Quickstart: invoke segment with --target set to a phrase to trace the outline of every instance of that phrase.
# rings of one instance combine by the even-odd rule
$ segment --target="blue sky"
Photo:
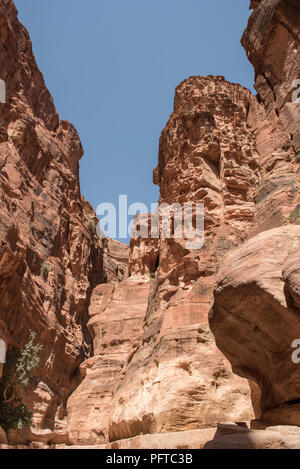
[[[61,119],[66,119],[73,123],[79,132],[85,152],[80,164],[81,191],[94,207],[103,202],[117,203],[119,194],[127,194],[129,203],[142,202],[149,206],[158,199],[159,190],[152,182],[152,172],[157,163],[158,147],[160,134],[172,111],[175,87],[183,80],[192,75],[224,75],[226,79],[239,83],[253,90],[253,71],[240,44],[240,39],[249,17],[249,0],[53,0],[15,0],[20,19],[29,31],[38,65],[43,73]]]

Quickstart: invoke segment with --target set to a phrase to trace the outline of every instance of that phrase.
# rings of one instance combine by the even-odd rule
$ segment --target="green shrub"
[[[297,152],[295,156],[295,160],[298,164],[300,161],[300,152]]]
[[[92,236],[96,233],[96,229],[94,220],[92,218],[88,217],[87,222],[88,229],[90,233]]]
[[[41,268],[41,272],[40,273],[41,277],[45,280],[49,277],[48,276],[50,269],[49,265],[46,260],[42,264]]]
[[[291,214],[290,214],[289,218],[289,222],[293,224],[300,224],[300,210],[299,208],[295,208]]]
[[[22,351],[18,351],[14,348],[7,353],[7,362],[4,368],[3,378],[0,382],[0,425],[6,432],[10,429],[22,428],[31,425],[33,413],[22,401],[22,397],[30,382],[32,370],[38,367],[40,359],[39,354],[42,349],[41,344],[35,344],[36,333],[30,331],[29,340]]]
[[[35,225],[33,221],[31,221],[30,224],[30,229],[33,235],[35,235],[36,230]]]
[[[16,406],[12,406],[5,403],[0,403],[0,425],[7,433],[11,429],[20,429],[26,427],[32,426],[33,412],[30,410],[22,403]]]
[[[156,278],[156,274],[155,272],[151,272],[150,275],[149,282],[150,284],[154,283]]]

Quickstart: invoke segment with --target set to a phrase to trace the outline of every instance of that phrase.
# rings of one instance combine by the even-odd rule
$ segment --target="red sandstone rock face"
[[[162,133],[160,141],[159,162],[154,174],[154,182],[160,185],[161,190],[160,201],[171,204],[177,202],[182,203],[191,201],[204,202],[206,210],[206,223],[211,232],[224,221],[239,229],[244,230],[245,223],[252,221],[254,204],[252,189],[256,184],[258,175],[257,160],[253,136],[247,125],[246,119],[250,105],[254,99],[250,92],[239,85],[226,82],[223,77],[191,77],[176,88],[174,112]]]
[[[104,257],[103,265],[105,274],[105,278],[107,282],[117,282],[128,278],[128,269],[129,247],[122,243],[115,240],[109,239],[105,239],[102,241],[103,249],[103,259]]]
[[[205,206],[205,243],[201,250],[188,249],[187,239],[169,238],[150,239],[132,238],[130,249],[117,241],[96,239],[96,214],[79,193],[78,164],[83,152],[76,130],[68,122],[59,120],[51,98],[34,60],[28,35],[16,18],[16,10],[10,0],[0,2],[1,26],[0,62],[7,88],[7,105],[0,105],[0,190],[2,223],[0,229],[0,320],[10,345],[24,345],[30,329],[37,331],[44,348],[35,384],[28,395],[28,403],[34,407],[36,428],[10,434],[10,444],[19,445],[32,440],[39,446],[72,444],[114,448],[159,447],[236,448],[295,447],[300,439],[297,430],[277,427],[264,432],[230,424],[217,426],[218,422],[250,420],[253,416],[248,381],[233,374],[229,362],[216,347],[207,321],[216,275],[226,253],[255,235],[261,233],[229,254],[219,273],[211,324],[219,346],[239,374],[258,383],[250,382],[257,427],[282,423],[299,425],[299,373],[290,356],[293,350],[289,347],[298,330],[298,310],[300,305],[298,228],[289,224],[300,222],[298,164],[295,157],[300,150],[299,129],[299,107],[291,101],[291,81],[299,76],[299,6],[296,0],[270,0],[250,1],[254,11],[243,39],[248,56],[255,68],[258,99],[241,86],[226,82],[223,77],[192,77],[177,86],[174,111],[161,136],[158,165],[154,173],[154,183],[161,185],[160,203],[202,202]],[[149,225],[147,214],[138,218],[139,228]],[[6,443],[6,437],[1,433],[0,442]]]
[[[146,312],[148,297],[150,286],[147,280],[133,278],[124,281],[118,285],[107,284],[99,285],[94,289],[89,310],[90,318],[88,325],[93,338],[94,356],[81,365],[81,370],[84,380],[72,395],[68,402],[68,426],[69,438],[72,444],[87,445],[107,443],[108,439],[108,426],[109,416],[112,409],[112,396],[117,387],[124,365],[130,360],[130,356],[141,341],[143,320]]]
[[[300,291],[300,262],[299,264],[300,256],[300,250],[295,250],[289,255],[285,262],[283,266],[283,279],[285,282],[285,295],[287,299],[287,303],[295,308],[300,309],[300,303],[299,299]]]
[[[300,377],[299,364],[292,362],[292,344],[295,339],[300,338],[299,311],[297,304],[299,288],[299,257],[300,227],[289,225],[261,233],[227,255],[226,259],[218,275],[214,296],[214,304],[210,313],[210,326],[217,340],[217,345],[230,361],[235,373],[257,382],[261,390],[260,409],[262,422],[269,425],[287,424],[300,425],[299,396]]]
[[[298,252],[299,228],[290,224],[299,224],[299,128],[300,104],[292,101],[293,81],[299,77],[300,32],[299,25],[300,11],[299,2],[288,0],[284,1],[262,0],[252,15],[242,40],[243,44],[256,72],[255,85],[258,92],[258,102],[250,107],[248,122],[253,129],[259,154],[260,182],[254,196],[256,204],[253,225],[249,232],[249,238],[256,234],[261,233],[230,254],[221,269],[215,291],[213,308],[211,312],[211,326],[219,346],[232,363],[234,371],[243,376],[251,377],[260,386],[261,398],[259,404],[261,416],[260,421],[266,424],[299,424],[299,366],[292,361],[292,342],[300,336],[299,323],[299,291]]]
[[[152,217],[151,214],[144,214],[136,217],[134,223],[132,236],[130,244],[129,267],[129,275],[132,277],[145,277],[148,281],[150,276],[154,277],[159,265],[159,241],[158,237],[150,238]]]
[[[38,341],[43,345],[40,366],[35,377],[35,383],[25,399],[34,410],[36,431],[48,432],[48,440],[65,441],[66,433],[64,420],[66,399],[79,383],[78,367],[83,360],[91,354],[92,342],[86,326],[88,319],[88,302],[92,287],[105,279],[102,257],[102,246],[96,236],[90,208],[81,196],[78,175],[78,164],[83,152],[77,132],[71,124],[65,121],[60,122],[51,97],[33,57],[30,40],[26,30],[17,20],[17,12],[11,0],[0,2],[1,34],[0,48],[1,78],[5,80],[7,89],[7,104],[0,104],[0,125],[1,129],[0,150],[0,212],[1,216],[0,239],[0,319],[7,327],[6,340],[10,346],[22,347],[28,339],[30,329],[37,332]]]
[[[167,250],[170,249],[170,259],[182,258],[184,266],[180,273],[185,284],[201,277],[205,278],[213,277],[223,253],[240,243],[245,237],[254,216],[254,191],[259,182],[258,159],[251,130],[247,124],[248,111],[255,101],[250,92],[238,85],[226,82],[223,77],[192,77],[177,87],[175,97],[175,110],[162,134],[160,142],[159,163],[154,173],[154,181],[160,185],[161,190],[160,203],[175,203],[196,202],[205,204],[205,241],[203,249],[189,252],[180,240],[164,241]],[[163,258],[167,263],[169,258],[165,252]],[[193,267],[187,268],[188,258]],[[169,267],[162,270],[168,271]]]
[[[250,0],[250,9],[256,9],[258,6],[261,0]]]
[[[160,203],[204,202],[205,208],[205,246],[200,251],[187,249],[186,239],[172,238],[156,240],[134,239],[131,243],[130,270],[132,274],[149,275],[156,265],[144,326],[142,342],[124,369],[120,384],[113,397],[109,435],[111,441],[133,437],[140,434],[173,432],[214,426],[220,421],[231,419],[238,421],[252,418],[248,383],[234,376],[227,361],[216,349],[208,328],[207,318],[216,270],[226,251],[241,243],[251,225],[254,213],[253,193],[259,178],[257,158],[252,132],[246,122],[249,108],[254,99],[249,91],[237,85],[226,82],[223,77],[192,77],[180,84],[176,91],[174,112],[162,134],[160,142],[159,163],[154,173],[154,181],[160,185],[161,190]],[[139,224],[144,225],[148,218],[147,214]]]
[[[261,179],[254,196],[256,206],[253,226],[249,233],[250,237],[260,232],[291,222],[290,216],[299,203],[299,162],[297,156],[300,149],[300,105],[292,101],[292,93],[297,90],[293,86],[293,81],[300,77],[300,28],[299,24],[300,10],[298,1],[288,0],[283,1],[273,0],[262,0],[250,18],[248,26],[241,41],[255,70],[255,85],[258,95],[258,102],[253,101],[249,113],[248,122],[254,132],[257,150],[260,156],[259,161]]]
[[[242,42],[248,57],[255,69],[255,85],[260,99],[264,105],[268,118],[276,122],[277,126],[285,132],[289,142],[297,153],[300,149],[300,112],[298,103],[292,102],[292,94],[295,89],[292,82],[299,77],[300,67],[299,33],[300,27],[299,22],[300,8],[298,0],[261,0],[258,7],[251,16],[246,30],[242,38]],[[281,141],[282,145],[287,142]]]

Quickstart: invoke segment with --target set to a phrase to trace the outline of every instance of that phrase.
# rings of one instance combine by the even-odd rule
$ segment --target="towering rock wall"
[[[254,216],[254,189],[259,183],[258,156],[255,150],[253,133],[246,122],[250,106],[254,99],[250,92],[237,85],[226,82],[223,77],[193,77],[181,84],[176,90],[174,111],[161,137],[158,166],[154,172],[154,180],[161,188],[160,203],[204,202],[205,206],[205,245],[202,251],[187,249],[187,239],[154,239],[132,238],[129,262],[129,280],[118,285],[114,292],[106,290],[112,287],[98,286],[94,292],[90,310],[96,356],[81,367],[87,371],[85,380],[68,401],[71,441],[76,444],[98,444],[133,437],[140,434],[174,432],[215,426],[221,420],[247,420],[252,418],[248,383],[233,375],[228,363],[215,347],[207,322],[207,318],[216,270],[225,251],[242,242]],[[136,316],[136,301],[139,309],[139,325],[136,330],[122,325],[125,316],[129,325]],[[139,228],[147,228],[152,218],[147,215],[138,218]],[[132,298],[128,297],[128,287],[132,292]],[[121,350],[120,343],[129,345]],[[80,425],[76,424],[81,411]]]
[[[203,249],[188,249],[187,239],[162,238],[158,241],[156,271],[149,298],[147,313],[145,318],[142,342],[126,367],[118,389],[114,396],[110,421],[110,439],[115,440],[132,437],[141,433],[160,433],[181,431],[214,426],[220,421],[251,419],[248,384],[233,375],[228,363],[216,349],[208,328],[207,318],[214,280],[219,261],[226,251],[241,242],[252,221],[254,213],[253,190],[258,183],[258,167],[253,135],[246,122],[248,110],[253,97],[250,92],[237,85],[226,82],[223,77],[192,77],[184,81],[176,90],[174,111],[161,135],[158,166],[154,172],[154,181],[161,186],[160,203],[204,202],[205,208],[205,241]],[[140,240],[143,254],[148,248],[149,258],[154,257],[151,243]]]
[[[260,165],[261,182],[255,194],[255,216],[251,236],[268,229],[278,226],[287,222],[291,213],[299,203],[299,184],[298,179],[300,144],[300,113],[299,104],[293,100],[293,95],[300,86],[294,82],[300,77],[299,18],[299,2],[295,1],[261,0],[250,18],[248,26],[241,41],[255,70],[255,87],[257,91],[257,102],[251,107],[248,120],[254,132]]]
[[[101,243],[96,235],[95,224],[97,220],[92,209],[80,194],[78,164],[83,152],[77,132],[69,122],[59,120],[54,104],[35,61],[27,31],[18,21],[16,8],[11,0],[0,0],[0,62],[1,78],[6,84],[6,104],[0,104],[0,212],[1,216],[0,237],[0,318],[1,330],[9,347],[21,348],[27,341],[31,330],[37,333],[38,340],[43,346],[40,365],[31,388],[27,393],[26,402],[34,411],[34,417],[36,438],[45,441],[66,441],[65,406],[67,398],[79,383],[78,365],[92,353],[92,340],[87,328],[89,299],[93,287],[109,278],[116,279],[126,273],[125,264],[116,274],[116,260],[111,253],[115,246]],[[103,257],[115,269],[103,265]]]
[[[258,102],[249,114],[249,122],[255,132],[260,161],[261,182],[255,193],[256,206],[253,226],[249,234],[249,241],[228,255],[219,271],[214,296],[214,304],[210,313],[210,323],[218,345],[232,363],[234,371],[242,376],[250,378],[258,384],[261,394],[256,404],[259,411],[261,425],[300,425],[300,412],[299,408],[300,390],[300,366],[292,358],[294,340],[300,339],[299,316],[299,225],[300,220],[299,187],[299,144],[300,104],[293,99],[293,94],[296,90],[294,80],[300,80],[300,6],[298,1],[263,0],[256,5],[242,40],[248,56],[255,69],[255,84],[258,94]]]
[[[82,364],[80,370],[84,378],[81,384],[72,395],[68,402],[68,425],[69,439],[72,444],[87,445],[99,445],[108,443],[109,416],[112,409],[112,395],[118,390],[120,375],[133,352],[140,342],[143,330],[142,326],[146,311],[150,286],[148,280],[130,278],[117,285],[109,284],[98,285],[93,291],[89,310],[90,318],[88,326],[93,338],[94,350],[94,355]],[[132,383],[133,389],[136,383]]]
[[[161,232],[159,239],[145,239],[138,236],[132,239],[129,262],[129,280],[118,285],[114,293],[101,285],[94,290],[90,311],[96,357],[82,365],[87,371],[85,380],[68,401],[69,425],[73,444],[96,444],[130,438],[142,434],[176,432],[216,426],[219,421],[233,420],[238,421],[250,420],[253,416],[248,382],[233,375],[229,364],[216,348],[208,326],[208,314],[216,271],[224,253],[244,240],[254,217],[254,191],[259,182],[258,160],[253,132],[247,124],[249,110],[255,100],[249,91],[238,85],[226,82],[224,77],[190,77],[176,89],[174,112],[161,136],[158,166],[154,172],[154,181],[161,186],[160,203],[204,202],[205,208],[205,244],[201,250],[187,248],[187,239],[170,238],[166,240]],[[152,217],[145,215],[138,218],[137,223],[140,232],[149,226]],[[129,326],[136,317],[137,304],[139,313],[136,330]],[[85,408],[78,427],[78,414]],[[125,317],[128,326],[122,325]],[[133,297],[128,296],[128,287]]]
[[[296,256],[285,263],[286,256],[297,248],[298,228],[283,227],[277,232],[265,230],[299,221],[298,145],[299,107],[292,99],[293,80],[299,78],[298,2],[264,0],[250,4],[255,9],[243,38],[244,47],[255,68],[257,97],[238,85],[226,82],[223,77],[191,77],[176,88],[174,111],[161,136],[158,165],[154,173],[154,182],[160,185],[160,203],[204,202],[205,208],[205,241],[202,250],[187,249],[187,239],[165,239],[161,232],[159,240],[135,238],[131,242],[129,273],[133,279],[141,278],[150,280],[150,293],[141,336],[126,359],[110,401],[108,438],[112,441],[130,438],[143,434],[175,432],[215,426],[218,421],[251,419],[247,381],[239,380],[231,371],[228,363],[216,348],[207,325],[207,317],[213,293],[216,275],[227,251],[233,251],[219,273],[214,298],[215,304],[210,316],[212,328],[220,348],[230,360],[236,373],[250,380],[255,414],[271,424],[285,423],[298,424],[296,402],[278,417],[277,406],[298,397],[298,369],[291,363],[289,343],[292,339],[297,313],[293,304],[298,305],[298,273]],[[139,225],[148,225],[150,217],[146,215],[139,219]],[[260,237],[243,243],[260,232]],[[283,383],[279,376],[289,376]]]
[[[299,374],[297,366],[291,361],[291,341],[299,335],[299,230],[300,212],[298,167],[299,163],[299,104],[292,101],[293,81],[300,78],[299,61],[299,6],[296,0],[263,0],[250,2],[254,10],[243,38],[243,44],[256,72],[257,97],[239,85],[227,82],[223,77],[191,77],[178,86],[175,94],[174,111],[161,136],[158,162],[153,181],[160,186],[160,204],[205,203],[205,237],[202,249],[191,249],[186,238],[160,236],[156,239],[133,237],[130,248],[111,240],[99,240],[96,234],[97,217],[80,193],[78,170],[83,151],[77,132],[69,122],[59,120],[53,102],[35,62],[27,32],[17,20],[17,12],[11,0],[0,0],[0,68],[7,87],[7,104],[0,104],[0,190],[2,223],[0,229],[0,338],[4,337],[9,346],[20,348],[26,343],[30,330],[36,331],[43,348],[40,365],[27,396],[27,404],[34,409],[35,428],[8,435],[13,444],[34,440],[46,444],[63,443],[131,448],[147,444],[160,447],[190,445],[201,447],[213,436],[218,422],[251,420],[254,416],[250,400],[249,378],[258,425],[299,424]],[[247,445],[252,438],[254,447],[269,446],[270,437],[279,446],[284,444],[281,432],[248,436],[246,428],[225,425],[219,429],[223,439],[208,446]],[[149,228],[151,217],[147,213],[136,220],[139,227]],[[219,350],[208,327],[208,316]]]

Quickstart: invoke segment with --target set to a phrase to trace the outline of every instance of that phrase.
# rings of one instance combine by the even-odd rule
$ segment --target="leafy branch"
[[[29,337],[29,341],[19,353],[15,348],[9,352],[6,366],[5,366],[3,378],[0,384],[0,425],[7,430],[10,428],[20,428],[32,424],[32,412],[22,402],[22,395],[29,385],[32,374],[32,370],[39,366],[40,359],[39,355],[42,349],[42,345],[35,343],[36,334],[31,331]]]

